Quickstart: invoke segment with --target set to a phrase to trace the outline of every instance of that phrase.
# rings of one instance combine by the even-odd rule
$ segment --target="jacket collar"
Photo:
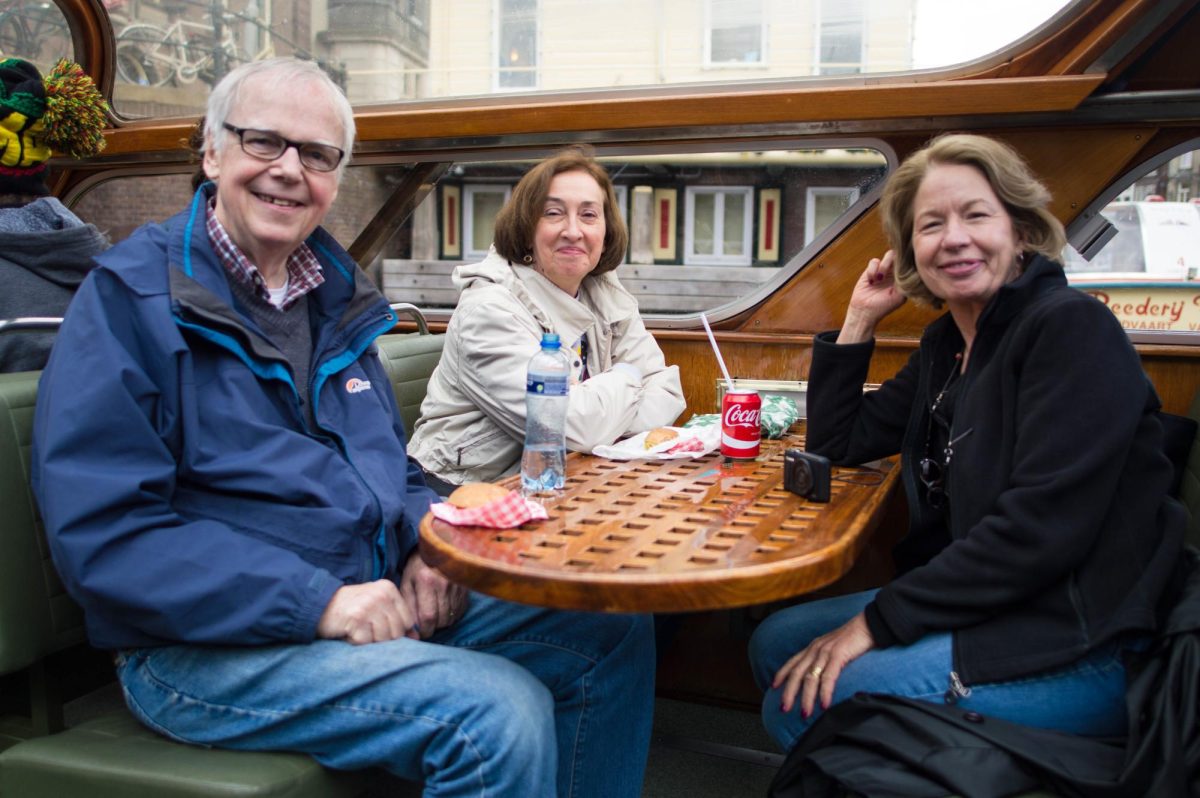
[[[1062,266],[1040,255],[1035,255],[1019,276],[1009,283],[1003,285],[981,315],[978,326],[980,331],[992,324],[1006,326],[1008,322],[1038,296],[1049,291],[1068,286]]]
[[[613,272],[586,277],[581,285],[579,298],[587,297],[587,304],[567,294],[532,268],[518,266],[509,262],[492,248],[484,261],[455,268],[452,280],[461,291],[480,283],[492,283],[506,288],[526,307],[545,331],[557,332],[565,343],[571,344],[592,327],[611,327],[637,314],[637,302],[620,283]]]
[[[1016,279],[1002,286],[985,308],[978,321],[976,342],[1000,333],[1034,300],[1045,293],[1066,287],[1068,283],[1061,265],[1037,254]],[[963,345],[963,340],[949,313],[945,313],[929,325],[925,332],[929,338],[938,342],[938,354],[960,351]]]
[[[177,311],[191,315],[203,323],[231,327],[241,331],[257,329],[247,317],[238,312],[226,272],[213,250],[205,225],[206,206],[216,187],[210,181],[197,190],[188,209],[169,221],[168,255],[170,266],[170,294]],[[334,319],[337,333],[356,338],[359,319],[366,323],[396,321],[386,301],[339,245],[327,232],[318,227],[306,241],[323,266],[326,280],[309,294],[310,309],[327,321]],[[249,336],[252,350],[261,350],[252,340],[262,336]],[[259,353],[274,351],[272,347]]]

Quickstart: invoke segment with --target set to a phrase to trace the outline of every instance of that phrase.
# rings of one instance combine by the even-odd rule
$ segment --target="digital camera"
[[[784,460],[784,489],[814,502],[828,502],[830,498],[831,464],[828,458],[796,449],[786,449]]]

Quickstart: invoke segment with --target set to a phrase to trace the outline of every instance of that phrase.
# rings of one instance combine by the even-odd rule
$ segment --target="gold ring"
[[[819,679],[824,670],[822,666],[814,666],[809,673],[810,677]]]

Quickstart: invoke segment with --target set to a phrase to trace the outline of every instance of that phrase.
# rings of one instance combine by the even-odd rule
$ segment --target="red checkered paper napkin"
[[[501,529],[512,528],[532,520],[544,520],[548,518],[547,510],[539,503],[533,500],[524,498],[519,491],[513,490],[503,497],[476,508],[461,508],[446,502],[432,504],[429,508],[436,518],[455,525],[466,526],[478,526]]]

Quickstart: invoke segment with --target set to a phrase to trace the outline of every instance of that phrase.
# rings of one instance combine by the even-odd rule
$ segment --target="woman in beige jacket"
[[[573,353],[573,375],[569,398],[566,433],[568,450],[587,451],[625,436],[671,423],[685,407],[677,366],[667,366],[662,353],[642,322],[635,298],[623,288],[612,271],[623,261],[628,235],[617,210],[611,181],[604,169],[580,150],[572,149],[541,162],[522,178],[496,222],[494,246],[484,262],[457,267],[452,278],[462,293],[449,325],[442,358],[431,379],[408,453],[422,465],[436,490],[472,481],[492,481],[519,470],[525,426],[525,382],[527,363],[539,347],[542,332],[556,332]]]

